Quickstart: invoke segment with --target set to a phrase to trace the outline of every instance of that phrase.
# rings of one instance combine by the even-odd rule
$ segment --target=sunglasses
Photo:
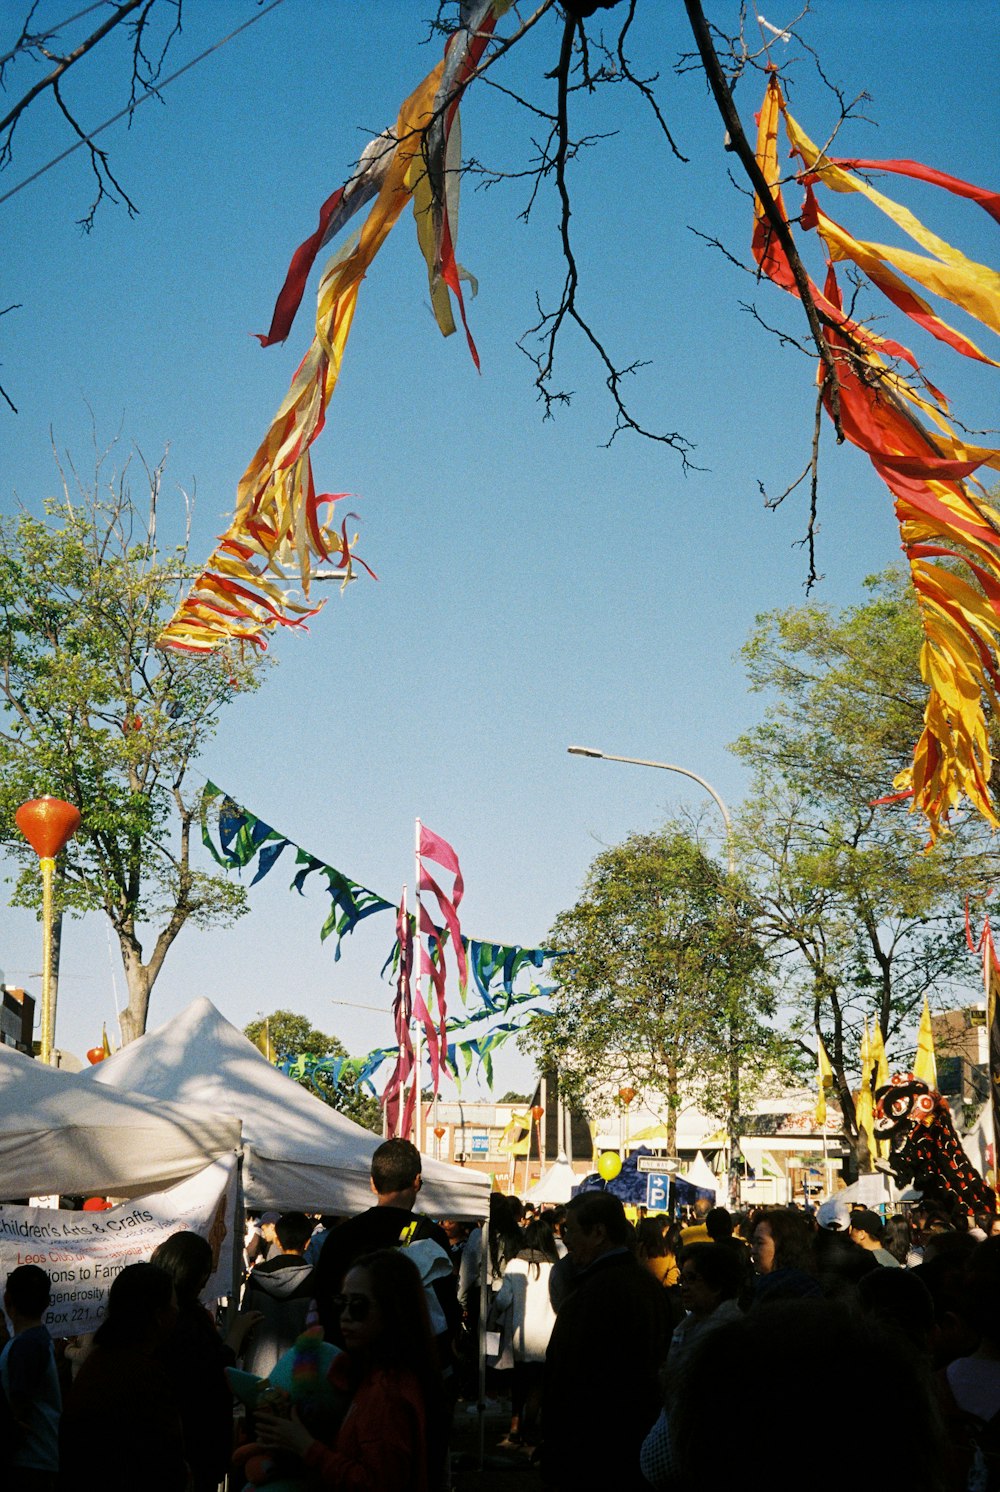
[[[347,1316],[350,1321],[364,1322],[368,1317],[372,1303],[368,1296],[359,1294],[335,1296],[333,1301],[334,1311],[337,1316]]]

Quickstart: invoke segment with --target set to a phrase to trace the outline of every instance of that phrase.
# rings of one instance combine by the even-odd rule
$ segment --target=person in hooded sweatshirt
[[[281,1356],[294,1345],[297,1338],[306,1328],[309,1308],[314,1296],[313,1270],[304,1256],[312,1231],[312,1222],[303,1212],[291,1212],[282,1215],[275,1225],[278,1249],[274,1256],[255,1266],[249,1277],[242,1305],[243,1312],[260,1311],[261,1318],[253,1330],[243,1354],[243,1369],[262,1377],[267,1377]]]

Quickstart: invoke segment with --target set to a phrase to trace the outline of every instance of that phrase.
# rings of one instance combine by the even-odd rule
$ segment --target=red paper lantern
[[[636,1096],[636,1089],[627,1086],[619,1089],[619,1097],[626,1106],[629,1106]]]
[[[531,1116],[535,1123],[538,1124],[543,1116],[545,1111],[542,1105],[536,1103],[530,1110]]]
[[[439,1125],[434,1128],[433,1132],[436,1138],[439,1140],[445,1135],[446,1131],[444,1126]]]
[[[77,830],[81,822],[81,816],[77,807],[55,797],[44,796],[21,805],[15,812],[15,822],[40,859],[54,859]]]
[[[87,1060],[92,1066],[104,1060],[107,1055],[102,1045],[88,1050],[86,1054]]]

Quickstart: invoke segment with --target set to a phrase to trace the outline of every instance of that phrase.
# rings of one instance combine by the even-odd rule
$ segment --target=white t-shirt
[[[549,1277],[552,1265],[547,1261],[532,1262],[519,1256],[507,1263],[495,1302],[496,1310],[510,1312],[512,1347],[515,1361],[539,1362],[544,1360],[556,1316],[549,1298]]]

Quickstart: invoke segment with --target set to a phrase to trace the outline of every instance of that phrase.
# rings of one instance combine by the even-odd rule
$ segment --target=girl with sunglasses
[[[344,1275],[341,1294],[334,1299],[345,1349],[330,1369],[330,1381],[353,1396],[332,1448],[312,1436],[294,1412],[289,1420],[263,1407],[256,1411],[258,1439],[265,1445],[297,1454],[320,1487],[365,1492],[425,1492],[439,1484],[445,1449],[441,1408],[441,1387],[423,1288],[417,1269],[401,1250],[387,1249],[362,1257]]]

